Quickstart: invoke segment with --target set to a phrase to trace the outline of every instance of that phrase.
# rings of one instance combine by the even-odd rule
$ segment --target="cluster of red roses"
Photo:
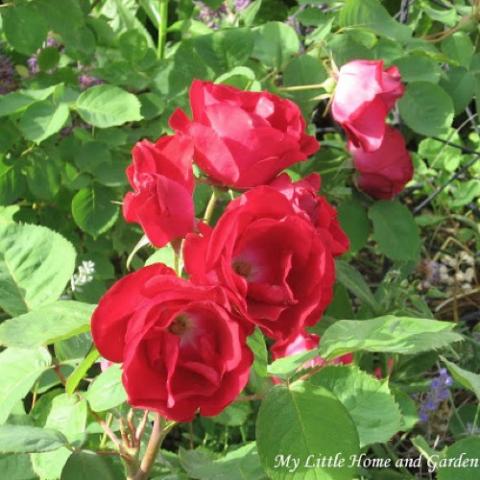
[[[394,66],[384,70],[382,61],[355,60],[341,67],[338,73],[338,80],[332,104],[332,113],[334,118],[345,130],[349,140],[348,147],[353,157],[355,167],[359,173],[357,181],[360,188],[375,198],[390,199],[403,190],[406,183],[411,180],[413,173],[412,162],[401,133],[385,123],[386,117],[397,101],[405,93],[398,69]]]
[[[184,236],[183,257],[189,280],[178,277],[173,270],[160,263],[145,267],[121,279],[102,298],[92,318],[92,334],[101,354],[110,361],[123,362],[123,380],[131,405],[159,411],[166,417],[180,421],[191,420],[197,411],[206,416],[217,414],[237,396],[247,383],[253,356],[245,341],[256,325],[275,342],[276,357],[299,335],[318,344],[318,338],[308,336],[304,330],[318,321],[331,300],[335,276],[334,257],[348,250],[348,239],[338,224],[334,208],[318,193],[321,179],[316,174],[294,183],[286,174],[278,175],[286,167],[305,159],[320,147],[315,139],[305,133],[305,123],[296,104],[266,92],[244,92],[228,86],[194,80],[190,93],[193,121],[178,109],[169,121],[176,135],[162,138],[155,144],[143,140],[133,148],[133,162],[126,172],[135,191],[125,195],[124,215],[127,220],[140,223],[150,241],[158,247]],[[206,173],[213,184],[247,190],[230,203],[214,228],[200,222],[194,227],[192,161]]]
[[[163,137],[155,143],[141,141],[133,149],[133,161],[126,172],[134,191],[124,196],[123,211],[126,220],[140,224],[150,242],[158,247],[184,239],[182,253],[188,281],[163,264],[153,264],[128,275],[113,285],[101,300],[92,318],[92,335],[101,354],[110,361],[123,363],[123,381],[131,405],[160,412],[165,417],[179,421],[190,421],[198,411],[205,416],[216,415],[235,399],[247,383],[253,356],[247,345],[247,338],[256,326],[274,342],[271,350],[274,358],[316,347],[320,338],[307,332],[306,328],[318,322],[331,300],[335,278],[334,258],[348,250],[349,243],[336,218],[335,209],[318,193],[321,178],[314,174],[296,182],[280,172],[294,163],[305,160],[320,148],[315,138],[305,133],[305,122],[298,107],[292,102],[267,92],[245,92],[229,86],[194,80],[189,93],[193,120],[180,110],[175,111],[169,121],[176,135]],[[346,65],[341,71],[333,105],[334,116],[347,131],[358,167],[361,148],[364,155],[377,155],[390,147],[384,124],[386,114],[403,90],[394,70],[383,72],[380,64],[380,73],[369,79],[363,74],[361,85],[347,85],[356,79]],[[194,187],[193,162],[201,169],[213,185],[245,191],[231,202],[214,227],[195,221],[193,198]],[[389,168],[376,167],[376,175],[383,175]],[[347,99],[346,88],[354,89]],[[369,178],[362,169],[362,178]],[[350,357],[338,361],[351,361]]]

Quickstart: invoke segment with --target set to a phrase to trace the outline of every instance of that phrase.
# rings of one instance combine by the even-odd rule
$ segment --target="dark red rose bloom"
[[[372,153],[368,153],[350,144],[349,149],[352,155],[355,167],[359,174],[357,180],[359,188],[375,198],[382,199],[390,199],[402,191],[406,183],[410,181],[413,175],[413,166],[411,158],[402,135],[399,131],[387,125],[383,142],[379,149]]]
[[[376,151],[382,143],[385,132],[385,120],[388,113],[393,107],[395,103],[404,93],[404,86],[401,81],[399,70],[394,66],[384,70],[383,60],[356,60],[343,65],[340,69],[332,104],[332,113],[335,120],[345,129],[350,141],[356,148],[360,148],[367,152]]]
[[[193,230],[194,224],[194,213],[193,196],[194,182],[192,169],[193,153],[193,145],[187,138],[178,136],[167,136],[161,138],[154,144],[146,140],[137,143],[132,151],[133,160],[125,172],[134,191],[126,194],[123,203],[123,213],[127,222],[134,222],[140,224],[149,240],[153,245],[160,247],[177,238]]]
[[[349,239],[341,228],[337,218],[337,214],[335,208],[331,206],[325,197],[317,195],[321,185],[321,179],[319,174],[312,174],[294,183],[287,174],[282,174],[269,184],[283,194],[290,200],[295,211],[306,216],[310,220],[324,240],[329,243],[333,255],[336,256],[343,254],[349,249]]]
[[[123,381],[131,406],[157,411],[167,418],[178,421],[191,421],[197,412],[205,416],[215,416],[234,400],[247,383],[253,355],[246,345],[247,330],[243,327],[236,308],[232,304],[231,299],[223,288],[192,285],[189,281],[177,277],[172,270],[162,264],[153,264],[128,275],[113,285],[102,298],[92,318],[92,333],[95,344],[103,357],[114,362],[123,362]]]
[[[273,360],[302,353],[319,348],[320,339],[319,335],[311,334],[305,331],[301,331],[301,332],[283,341],[276,342],[271,348],[272,356]],[[349,353],[337,358],[332,361],[333,364],[349,364],[353,362],[353,355]],[[302,368],[310,368],[319,365],[323,365],[326,363],[319,355],[304,364]]]
[[[237,293],[239,299],[245,298],[248,310],[253,322],[261,327],[265,334],[275,339],[285,339],[306,326],[316,324],[331,300],[335,274],[333,255],[330,245],[332,232],[319,232],[303,212],[298,213],[293,203],[284,195],[270,186],[262,186],[253,189],[232,201],[214,228],[202,226],[200,234],[188,234],[184,250],[185,266],[193,281],[202,284],[220,284]]]
[[[195,147],[195,161],[213,181],[219,184],[243,189],[267,183],[283,170],[294,163],[304,160],[318,150],[319,145],[315,138],[305,133],[305,122],[297,105],[287,99],[283,99],[268,92],[249,92],[240,90],[230,86],[195,80],[190,88],[190,101],[193,117],[191,121],[182,110],[176,110],[170,120],[171,127],[192,139]]]

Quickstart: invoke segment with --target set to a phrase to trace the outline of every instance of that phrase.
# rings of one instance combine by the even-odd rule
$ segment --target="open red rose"
[[[311,334],[305,331],[301,331],[301,332],[283,341],[277,342],[271,347],[272,357],[275,360],[285,357],[307,352],[318,348],[320,341],[320,337],[314,334]],[[353,361],[353,355],[349,353],[337,358],[332,361],[333,364],[351,364]],[[304,363],[303,368],[310,368],[319,365],[324,365],[325,361],[319,356],[318,356]]]
[[[375,198],[382,199],[390,199],[402,191],[406,183],[410,181],[413,175],[413,167],[411,158],[402,135],[399,131],[387,125],[383,142],[379,149],[371,153],[366,152],[359,148],[356,148],[353,144],[349,144],[349,149],[353,157],[354,164],[359,174],[357,181],[359,188]]]
[[[305,214],[298,213],[286,196],[268,185],[253,189],[232,201],[213,229],[203,226],[200,234],[189,234],[186,239],[184,253],[186,269],[194,282],[210,284],[222,284],[245,299],[251,319],[269,336],[275,339],[285,339],[306,326],[316,324],[331,300],[335,275],[333,255],[330,246],[330,232],[322,236]]]
[[[295,211],[306,216],[310,220],[324,240],[328,242],[334,256],[340,255],[346,252],[349,248],[349,239],[341,228],[337,219],[337,215],[336,211],[324,197],[317,195],[321,185],[321,179],[319,174],[312,174],[294,183],[287,174],[282,174],[269,184],[270,186],[278,190],[290,200]]]
[[[140,224],[150,242],[157,247],[162,247],[170,241],[183,236],[194,229],[194,213],[193,196],[194,182],[192,169],[193,153],[193,145],[187,138],[178,136],[166,136],[161,138],[154,144],[146,140],[141,141],[135,145],[132,151],[133,160],[125,172],[134,191],[126,194],[123,203],[123,213],[127,222],[134,222]]]
[[[102,298],[92,318],[92,336],[99,351],[108,361],[123,362],[123,381],[131,406],[157,411],[167,418],[178,421],[191,421],[198,410],[204,416],[216,415],[234,400],[247,383],[253,355],[246,345],[247,332],[238,321],[237,314],[225,290],[220,287],[197,286],[176,276],[172,270],[162,264],[153,264],[128,275],[113,285]]]
[[[281,171],[295,163],[304,160],[318,150],[319,145],[315,138],[305,133],[305,122],[297,105],[287,99],[283,99],[268,92],[246,92],[230,86],[195,80],[190,88],[190,100],[193,117],[191,121],[181,109],[176,110],[170,119],[170,124],[173,129],[186,135],[193,140],[195,147],[195,161],[216,183],[243,189],[267,183]]]
[[[379,60],[356,60],[343,65],[340,69],[332,104],[332,113],[335,120],[345,129],[350,141],[356,147],[368,152],[376,151],[382,143],[385,132],[385,121],[388,113],[404,92],[404,87],[401,81],[399,70],[394,66],[384,70],[383,61]]]

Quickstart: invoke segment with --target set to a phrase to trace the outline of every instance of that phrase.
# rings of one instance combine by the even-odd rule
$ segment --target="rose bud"
[[[155,411],[169,419],[183,422],[192,420],[197,412],[205,416],[213,416],[218,414],[237,397],[248,381],[253,356],[246,344],[247,330],[226,291],[220,287],[197,286],[176,276],[172,270],[162,264],[153,264],[128,275],[114,284],[101,299],[92,317],[92,336],[99,351],[104,358],[113,362],[123,362],[122,380],[128,396],[128,401],[132,406]]]
[[[244,301],[252,321],[260,327],[267,336],[277,340],[285,339],[306,326],[313,325],[319,321],[323,312],[332,299],[332,290],[335,279],[335,267],[331,247],[334,231],[319,233],[305,213],[298,213],[290,200],[270,185],[254,188],[231,202],[213,229],[203,225],[200,233],[187,235],[184,250],[185,267],[194,282],[205,284],[220,284],[236,293],[240,301]]]
[[[268,92],[246,92],[230,86],[195,80],[190,88],[190,101],[193,117],[191,121],[182,110],[178,109],[170,117],[170,127],[194,140],[195,161],[204,172],[217,184],[244,189],[267,183],[283,170],[293,164],[305,160],[319,149],[319,145],[315,137],[305,134],[305,122],[297,105],[289,100],[281,98]]]
[[[140,224],[150,242],[157,247],[162,247],[171,241],[184,236],[194,228],[194,214],[193,195],[194,183],[192,167],[193,153],[193,146],[187,138],[176,136],[166,136],[159,139],[155,144],[145,140],[137,143],[132,150],[133,161],[126,170],[127,177],[134,191],[126,194],[123,203],[123,213],[126,221]]]
[[[385,121],[388,113],[393,107],[395,103],[404,93],[404,86],[401,81],[399,70],[394,66],[384,70],[382,60],[356,60],[343,65],[340,69],[332,104],[332,113],[335,120],[344,128],[351,143],[357,148],[361,148],[367,152],[372,152],[378,149],[382,143],[385,132]]]
[[[349,239],[341,228],[337,218],[337,214],[335,208],[322,196],[317,195],[321,185],[321,179],[319,174],[312,174],[294,183],[287,174],[282,174],[269,184],[269,185],[279,191],[291,201],[294,209],[297,213],[305,215],[312,223],[324,240],[329,242],[334,257],[345,253],[349,248]]]
[[[358,187],[372,197],[380,199],[390,199],[402,191],[406,183],[410,181],[413,175],[413,167],[411,158],[402,135],[399,131],[389,126],[387,126],[383,142],[379,149],[372,153],[368,153],[350,143],[349,148],[352,155],[355,167],[359,174],[357,180]]]

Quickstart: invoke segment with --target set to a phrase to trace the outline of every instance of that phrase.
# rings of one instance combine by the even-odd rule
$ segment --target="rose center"
[[[248,278],[252,272],[252,265],[249,263],[245,261],[241,260],[238,260],[234,261],[232,266],[234,271],[239,275],[245,278]]]
[[[174,335],[181,336],[185,334],[191,327],[191,321],[187,315],[183,314],[177,316],[169,326],[168,329],[169,332]]]

